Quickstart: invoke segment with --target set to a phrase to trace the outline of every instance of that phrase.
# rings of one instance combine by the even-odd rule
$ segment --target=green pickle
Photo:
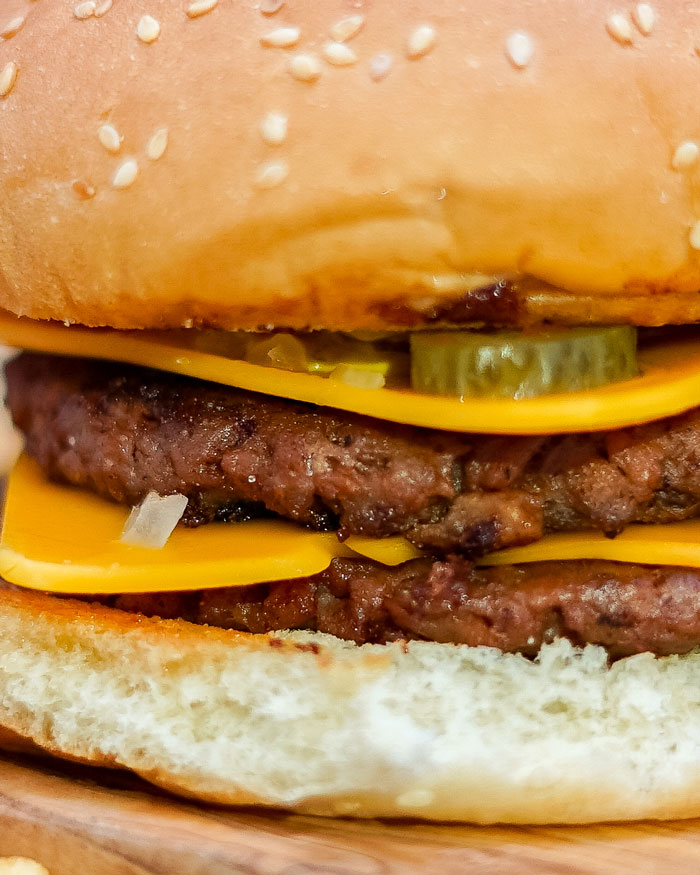
[[[424,331],[411,334],[411,385],[416,392],[435,395],[525,399],[548,394],[577,392],[632,378],[638,374],[636,353],[637,333],[633,326],[611,326],[545,330],[530,333],[511,331],[489,333],[474,331]]]

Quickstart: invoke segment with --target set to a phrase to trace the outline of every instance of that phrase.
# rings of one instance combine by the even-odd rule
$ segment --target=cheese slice
[[[0,343],[45,352],[119,361],[164,370],[262,393],[328,406],[395,422],[455,431],[496,434],[549,434],[606,429],[628,426],[669,416],[700,405],[700,333],[674,342],[657,343],[639,351],[640,377],[588,391],[523,399],[449,398],[423,395],[409,390],[357,388],[327,377],[268,368],[193,348],[196,331],[117,331],[110,329],[93,329],[25,319],[0,311]]]
[[[598,559],[639,564],[670,565],[700,568],[700,518],[676,523],[657,525],[632,524],[613,540],[596,531],[549,534],[528,546],[506,549],[481,557],[476,564],[483,566],[493,566],[556,560]],[[345,546],[367,557],[387,565],[395,565],[420,557],[422,552],[405,539],[399,536],[380,540],[352,537],[345,542]]]
[[[34,460],[22,455],[10,476],[0,547],[0,577],[16,585],[58,593],[93,594],[153,592],[239,586],[316,574],[326,569],[334,557],[356,555],[339,543],[335,533],[315,533],[287,521],[259,520],[236,524],[214,523],[192,530],[179,525],[161,550],[130,546],[119,541],[129,510],[82,490],[46,481]]]
[[[584,532],[562,533],[549,535],[534,543],[523,547],[505,549],[482,558],[479,565],[502,565],[557,560],[597,559],[640,564],[679,566],[700,568],[700,518],[676,523],[647,525],[637,524],[630,525],[619,535],[612,540],[599,532]]]
[[[365,556],[386,565],[396,565],[423,555],[402,536],[377,540],[356,536],[341,544],[334,533],[314,533],[287,521],[260,520],[241,523],[214,523],[194,530],[178,526],[163,549],[153,550],[126,545],[119,540],[129,510],[79,489],[46,482],[36,462],[22,455],[10,477],[0,547],[0,576],[18,586],[65,594],[102,594],[155,592],[239,586],[317,574],[327,568],[333,558]],[[478,563],[484,566],[552,560],[594,559],[700,568],[700,520],[663,525],[632,525],[613,541],[596,532],[551,535],[527,547],[508,549],[485,557]]]
[[[425,554],[402,536],[395,536],[378,539],[361,536],[352,536],[344,541],[344,546],[360,555],[385,565],[395,566],[410,560],[422,557]]]

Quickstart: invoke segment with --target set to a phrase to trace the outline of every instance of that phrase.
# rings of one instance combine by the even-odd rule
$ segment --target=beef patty
[[[359,643],[414,639],[495,647],[503,651],[535,655],[542,644],[563,636],[578,645],[592,643],[604,646],[613,658],[649,651],[661,655],[687,652],[700,645],[700,570],[674,567],[654,567],[598,561],[543,562],[517,566],[478,568],[461,557],[453,556],[444,561],[416,560],[392,569],[361,560],[335,560],[327,571],[310,578],[239,588],[204,590],[198,592],[111,596],[100,601],[124,610],[258,633],[287,629],[314,629]]]
[[[700,514],[700,408],[653,424],[603,433],[541,437],[492,437],[414,428],[158,372],[111,363],[25,353],[7,365],[8,403],[16,424],[26,434],[27,448],[52,478],[87,487],[115,501],[136,505],[151,489],[161,494],[182,493],[190,499],[184,522],[194,525],[269,511],[316,528],[337,528],[341,537],[358,534],[380,537],[399,533],[436,556],[457,553],[468,556],[537,540],[544,532],[596,528],[613,537],[631,522],[669,522]]]

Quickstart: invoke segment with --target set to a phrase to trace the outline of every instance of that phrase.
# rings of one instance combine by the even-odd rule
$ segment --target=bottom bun
[[[304,633],[257,637],[174,621],[162,621],[28,592],[0,591],[0,724],[55,755],[133,770],[152,782],[187,796],[228,804],[259,804],[324,815],[413,817],[480,822],[561,823],[700,816],[700,654],[659,658],[644,653],[608,666],[604,650],[591,646],[580,651],[563,640],[543,648],[535,662],[491,649],[420,642],[360,647],[327,636]]]

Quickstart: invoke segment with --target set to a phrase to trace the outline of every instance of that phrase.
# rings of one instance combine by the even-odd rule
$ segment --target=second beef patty
[[[639,427],[602,433],[545,437],[495,437],[419,429],[120,364],[24,353],[7,365],[8,403],[16,424],[26,434],[27,448],[52,478],[85,487],[113,500],[134,506],[152,489],[161,494],[182,493],[190,499],[184,522],[192,525],[270,512],[313,527],[378,537],[401,533],[417,545],[437,555],[456,553],[472,556],[494,549],[533,542],[547,532],[596,528],[613,537],[631,522],[670,522],[700,514],[700,410]]]

